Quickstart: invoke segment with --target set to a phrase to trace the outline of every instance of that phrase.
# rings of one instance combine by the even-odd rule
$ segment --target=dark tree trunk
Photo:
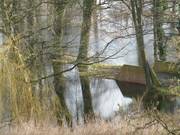
[[[88,52],[89,40],[90,31],[91,25],[91,18],[93,10],[94,0],[84,0],[83,3],[83,20],[81,28],[81,36],[80,43],[79,54],[77,60],[78,62],[82,63],[87,61]],[[90,82],[88,77],[82,77],[80,76],[82,91],[84,103],[84,115],[85,117],[89,115],[94,115],[93,112],[92,99],[90,89]],[[87,72],[88,68],[87,66],[83,65],[79,65],[78,67],[80,72]]]
[[[136,36],[137,43],[139,51],[140,66],[142,66],[144,70],[145,74],[146,86],[146,90],[142,98],[143,98],[143,103],[145,108],[148,108],[154,106],[158,100],[161,100],[161,96],[157,95],[157,92],[155,87],[153,86],[160,85],[158,81],[157,83],[157,78],[153,71],[149,65],[146,59],[146,56],[144,48],[145,45],[144,44],[143,32],[142,19],[141,17],[142,13],[142,5],[141,0],[131,0],[131,4],[133,20],[135,28]]]
[[[164,33],[162,25],[163,26],[162,20],[163,22],[163,11],[162,7],[163,9],[162,1],[160,0],[153,0],[153,22],[154,30],[153,28],[154,34],[154,53],[155,61],[160,60],[165,60],[166,58],[166,49],[164,39]]]
[[[144,40],[143,35],[142,18],[141,19],[142,11],[142,5],[141,0],[131,0],[131,4],[133,20],[135,28],[136,37],[138,48],[139,52],[138,50],[139,56],[139,62],[140,66],[142,66],[144,68],[146,81],[147,92],[151,90],[152,88],[152,83],[150,73],[149,65],[146,59],[146,56],[144,48]]]
[[[63,70],[63,66],[61,63],[55,62],[53,60],[58,59],[63,59],[63,51],[62,47],[63,41],[64,20],[65,10],[65,5],[67,1],[65,0],[54,0],[55,4],[54,5],[55,9],[54,7],[54,27],[55,37],[54,35],[55,43],[56,41],[59,45],[58,48],[59,48],[58,50],[55,44],[54,49],[54,53],[53,51],[54,57],[53,55],[52,65],[54,73],[55,74],[57,74]],[[62,75],[54,76],[54,88],[57,95],[59,99],[60,106],[62,106],[59,109],[60,112],[57,112],[57,115],[59,124],[62,124],[63,120],[62,116],[63,117],[65,117],[66,120],[69,126],[70,125],[72,124],[72,117],[70,113],[66,104],[64,95],[65,91],[65,79],[63,75],[64,74],[60,74]],[[61,114],[62,112],[62,115]]]

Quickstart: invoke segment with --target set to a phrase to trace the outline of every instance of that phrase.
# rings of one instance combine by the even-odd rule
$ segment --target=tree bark
[[[163,17],[162,19],[163,13],[163,5],[162,0],[153,0],[153,24],[154,30],[153,28],[154,36],[154,55],[155,61],[160,60],[165,60],[166,58],[166,49],[164,41],[164,32],[162,27],[163,23],[162,25]]]
[[[149,65],[146,59],[146,56],[144,48],[144,40],[143,35],[142,18],[142,5],[141,0],[131,0],[131,5],[132,11],[133,21],[135,28],[136,37],[138,48],[139,58],[139,62],[140,66],[142,66],[144,68],[146,81],[147,91],[151,90],[152,86],[152,81],[151,81]]]
[[[53,59],[64,59],[62,58],[63,54],[62,46],[63,42],[63,38],[64,22],[65,9],[65,5],[67,1],[65,0],[54,0],[55,3],[54,7],[54,27],[55,37],[54,35],[55,42],[59,43],[58,50],[56,46],[54,46],[54,50],[53,55],[54,53]],[[67,122],[69,126],[70,125],[72,124],[72,117],[70,113],[66,104],[64,95],[65,91],[65,79],[63,75],[64,74],[60,74],[62,75],[54,76],[54,88],[59,100],[60,104],[60,110],[63,114],[63,118],[64,116]],[[54,73],[55,74],[57,74],[63,70],[63,65],[59,63],[55,62],[52,59],[52,65]],[[61,117],[60,112],[56,112],[58,113],[57,115],[59,124],[62,124],[63,120],[62,115]]]
[[[91,24],[91,18],[93,10],[94,0],[83,0],[83,20],[81,28],[81,35],[80,44],[79,53],[77,59],[78,62],[83,63],[81,62],[86,62],[87,60],[88,53],[89,39]],[[94,115],[93,112],[92,99],[90,89],[90,82],[88,77],[84,77],[80,76],[81,85],[82,89],[82,93],[84,102],[84,117],[88,116],[89,115]],[[88,67],[84,65],[79,65],[78,67],[80,72],[86,72],[88,71]]]

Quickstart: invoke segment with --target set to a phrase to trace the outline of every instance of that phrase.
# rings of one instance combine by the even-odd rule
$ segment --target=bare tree
[[[63,47],[63,40],[64,22],[65,12],[66,8],[65,7],[67,4],[67,0],[54,0],[54,28],[55,36],[54,34],[55,42],[57,42],[59,45],[58,50],[56,46],[54,46],[53,59],[63,59],[63,50],[62,45]],[[65,80],[63,74],[61,74],[57,76],[54,76],[54,85],[55,91],[58,96],[60,102],[61,108],[60,110],[63,111],[63,115],[64,115],[66,120],[70,125],[72,120],[71,115],[65,102],[65,96],[64,98],[65,89]],[[63,70],[63,66],[62,64],[55,61],[53,61],[52,64],[53,69],[54,73],[55,75]],[[61,117],[59,119],[60,124],[62,124]],[[60,116],[62,115],[60,114],[56,114]],[[59,111],[58,113],[60,113]]]
[[[91,18],[93,11],[94,0],[83,0],[83,20],[81,28],[81,36],[80,43],[79,54],[77,60],[78,62],[82,63],[87,61],[88,55],[89,38],[90,34],[91,22]],[[93,115],[92,99],[91,95],[90,88],[89,78],[87,77],[80,76],[82,91],[84,103],[84,115]],[[78,67],[80,72],[86,72],[88,71],[88,67],[85,65],[79,65]]]

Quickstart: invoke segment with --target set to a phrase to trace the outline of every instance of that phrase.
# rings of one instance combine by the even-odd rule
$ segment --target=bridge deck
[[[145,79],[145,74],[143,68],[139,66],[125,65],[110,65],[100,64],[90,65],[89,68],[88,73],[81,72],[82,77],[83,76],[86,76],[98,78],[113,79],[122,82],[132,83],[144,85],[146,84]],[[154,64],[154,69],[156,73],[173,74],[179,74],[178,72],[180,71],[178,66],[173,63],[171,63],[165,62],[167,63],[162,62],[158,62]]]
[[[84,76],[99,78],[110,79],[112,79],[124,82],[134,83],[141,84],[145,85],[145,75],[142,67],[136,66],[125,65],[121,66],[107,65],[97,64],[89,67],[88,73],[81,72],[81,75]]]

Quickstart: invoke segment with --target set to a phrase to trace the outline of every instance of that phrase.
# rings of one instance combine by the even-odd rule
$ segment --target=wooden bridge
[[[135,98],[143,95],[146,87],[146,83],[144,70],[143,67],[130,65],[119,65],[105,64],[100,63],[96,64],[88,65],[88,72],[80,72],[81,77],[82,76],[86,76],[92,78],[111,79],[115,80],[121,91],[124,96],[131,97],[135,97]],[[161,62],[159,61],[154,63],[153,68],[157,75],[160,81],[164,79],[170,79],[174,77],[175,76],[179,78],[180,78],[180,65],[179,67],[176,63],[168,62]],[[64,61],[59,60],[56,60],[54,61],[59,62],[65,64],[73,64],[75,61],[75,59],[71,57],[68,57],[63,60]]]
[[[89,66],[88,73],[86,72],[83,73],[82,71],[80,74],[82,76],[86,76],[95,78],[110,79],[116,80],[116,81],[122,92],[124,96],[131,97],[137,97],[143,95],[144,92],[146,87],[145,74],[143,68],[139,66],[125,65],[112,65],[100,64],[97,64]],[[174,76],[180,77],[180,67],[178,67],[175,63],[165,62],[156,62],[153,67],[153,68],[157,74],[160,80],[166,77],[170,78]]]
[[[88,72],[81,72],[80,75],[94,78],[111,79],[115,80],[120,88],[124,96],[131,97],[136,97],[140,96],[144,93],[146,85],[145,76],[145,74],[143,68],[139,66],[125,65],[117,65],[97,64],[93,64],[88,66]],[[180,66],[176,65],[175,63],[165,62],[156,62],[153,67],[155,72],[156,72],[160,80],[165,77],[166,78],[170,78],[175,75],[175,76],[180,77]],[[63,61],[57,60],[55,60],[55,62],[59,62],[63,64],[73,64],[74,61],[75,63],[75,58],[73,57],[69,57],[71,58],[64,58],[64,60]],[[0,53],[4,52],[5,49],[1,48],[0,49]]]

